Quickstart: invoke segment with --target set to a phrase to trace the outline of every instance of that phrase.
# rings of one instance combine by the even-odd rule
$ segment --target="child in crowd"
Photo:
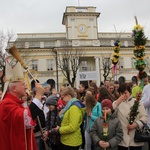
[[[123,137],[123,132],[120,121],[118,119],[116,116],[116,112],[113,110],[112,105],[112,101],[108,99],[104,99],[101,104],[102,106],[102,108],[103,116],[98,117],[95,121],[90,132],[91,137],[94,143],[95,150],[105,150],[103,149],[112,150],[117,150],[117,145],[122,141]]]
[[[77,88],[74,88],[75,97],[80,100],[80,94]]]
[[[66,87],[62,86],[59,93],[57,94],[58,100],[57,104],[57,108],[60,114],[60,116],[63,110],[66,105],[66,104],[65,100],[64,102],[60,94],[64,89]],[[59,96],[58,97],[58,95],[59,95]]]
[[[58,114],[57,105],[58,97],[56,95],[53,95],[49,96],[46,100],[46,105],[48,106],[49,110],[49,112],[47,114],[46,124],[44,136],[45,136],[45,139],[47,139],[49,144],[50,144],[52,150],[60,150],[59,147],[60,141],[60,137],[59,133],[54,131],[52,128],[55,128],[56,126],[60,126],[60,120]]]
[[[92,89],[94,95],[96,100],[98,100],[99,95],[98,90],[98,88],[95,82],[91,82],[89,86],[90,89]]]
[[[84,101],[85,93],[85,85],[81,84],[80,83],[78,91],[80,96],[79,95],[79,99],[83,102]]]

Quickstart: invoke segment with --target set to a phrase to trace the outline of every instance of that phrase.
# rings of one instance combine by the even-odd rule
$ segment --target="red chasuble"
[[[8,93],[7,92],[3,100],[0,104],[0,150],[37,150],[37,148],[35,138],[34,136],[33,129],[26,129],[25,125],[24,112],[25,108],[22,105],[23,101],[22,101],[19,99]],[[31,117],[31,114],[27,114]],[[28,111],[29,113],[31,112],[29,111]],[[30,120],[33,121],[32,119]]]

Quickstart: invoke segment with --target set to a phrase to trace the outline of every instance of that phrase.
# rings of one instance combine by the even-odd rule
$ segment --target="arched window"
[[[118,80],[119,82],[119,84],[121,84],[125,83],[126,80],[124,76],[120,76]]]
[[[119,59],[119,63],[118,64],[120,70],[120,68],[124,68],[123,65],[123,57],[120,57]]]

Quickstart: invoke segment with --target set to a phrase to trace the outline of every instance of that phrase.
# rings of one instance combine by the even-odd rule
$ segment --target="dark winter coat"
[[[58,115],[58,110],[56,109],[52,111],[49,111],[47,114],[46,125],[45,130],[48,131],[49,131],[49,142],[51,145],[55,145],[60,143],[60,135],[59,133],[54,131],[52,128],[54,128],[58,126],[60,126],[60,119]]]
[[[117,150],[117,145],[122,141],[123,137],[123,132],[122,127],[120,122],[116,116],[116,113],[115,112],[111,114],[108,118],[108,123],[107,121],[108,127],[108,133],[107,142],[109,142],[110,146],[110,147],[106,149],[109,150]],[[103,140],[103,128],[104,118],[102,117],[98,117],[95,121],[90,132],[90,135],[92,139],[95,146],[95,150],[103,150],[103,148],[98,145],[98,142],[101,140]]]

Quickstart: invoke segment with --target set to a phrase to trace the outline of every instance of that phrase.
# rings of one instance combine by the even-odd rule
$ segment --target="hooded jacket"
[[[116,112],[114,112],[110,115],[109,115],[107,123],[108,125],[108,132],[107,143],[108,141],[110,145],[111,146],[106,149],[108,150],[117,150],[117,145],[122,141],[123,137],[123,132],[122,127],[120,122],[117,118],[116,116]],[[103,150],[103,148],[99,146],[98,142],[101,140],[103,140],[103,128],[104,120],[103,116],[99,117],[95,120],[95,121],[91,129],[90,134],[91,137],[93,141],[95,146],[95,150]]]

